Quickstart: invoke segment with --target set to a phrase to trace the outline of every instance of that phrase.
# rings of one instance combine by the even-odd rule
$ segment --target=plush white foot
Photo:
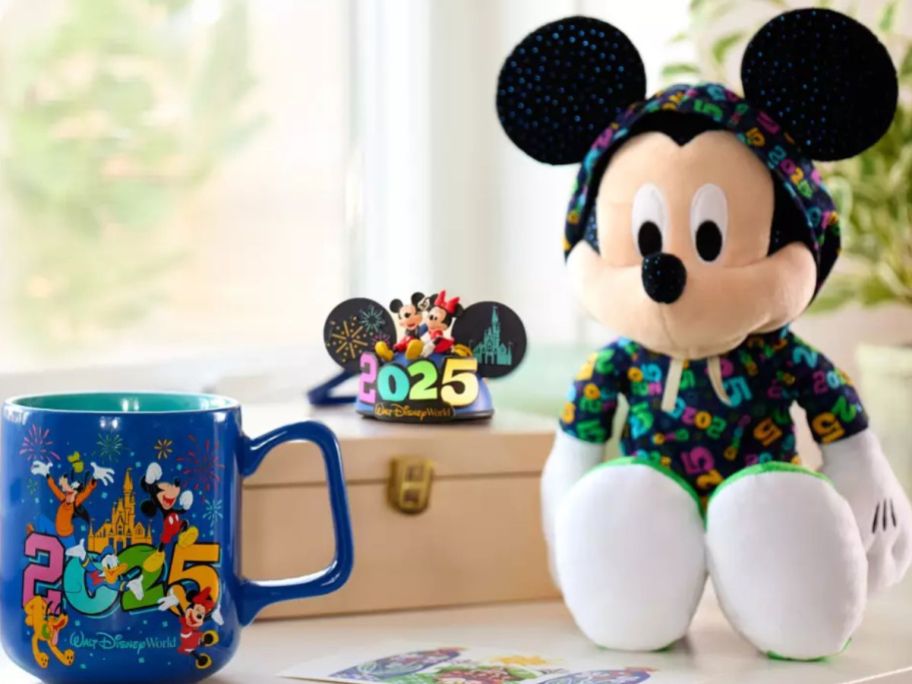
[[[669,645],[686,633],[705,585],[706,571],[702,520],[694,494],[669,476],[644,463],[625,459],[625,463],[600,466],[578,481],[563,499],[557,512],[554,540],[556,568],[566,604],[584,635],[600,646],[623,650],[655,650]]]
[[[864,548],[849,505],[826,479],[788,464],[767,464],[746,469],[721,486],[708,506],[706,539],[710,572],[721,607],[734,628],[762,652],[791,659],[816,659],[841,652],[860,621],[866,602],[866,564]]]

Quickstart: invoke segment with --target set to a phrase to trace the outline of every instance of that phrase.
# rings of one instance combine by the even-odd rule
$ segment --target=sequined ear
[[[795,139],[797,145],[812,159],[826,161],[848,158],[861,152],[877,142],[889,128],[896,108],[898,92],[896,72],[887,51],[872,32],[860,23],[838,12],[822,9],[802,9],[784,13],[765,24],[748,44],[741,64],[741,78],[747,100],[767,113]]]
[[[645,72],[639,53],[624,33],[609,24],[596,19],[576,16],[550,23],[529,34],[508,56],[499,74],[496,103],[499,119],[509,138],[521,149],[536,160],[551,164],[577,163],[582,160],[593,141],[615,118],[619,111],[645,96]]]

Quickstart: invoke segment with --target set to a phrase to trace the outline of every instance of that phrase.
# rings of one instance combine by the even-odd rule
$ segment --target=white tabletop
[[[799,663],[774,661],[762,656],[733,632],[719,610],[712,592],[708,589],[687,638],[667,652],[626,654],[597,649],[580,635],[560,602],[530,603],[327,618],[258,622],[245,630],[236,659],[208,682],[230,684],[295,681],[278,677],[277,672],[306,659],[320,657],[364,644],[387,640],[502,647],[564,657],[598,658],[607,667],[641,666],[688,676],[684,680],[697,684],[852,684],[877,680],[878,684],[912,683],[912,576],[900,586],[871,602],[863,624],[844,653],[823,663]],[[36,680],[19,670],[0,653],[0,681],[4,684],[33,684]]]

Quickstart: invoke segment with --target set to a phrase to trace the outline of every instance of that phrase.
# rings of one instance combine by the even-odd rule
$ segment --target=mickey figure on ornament
[[[427,331],[427,327],[424,323],[425,312],[429,305],[428,298],[421,292],[413,292],[410,303],[404,303],[399,299],[393,299],[388,308],[396,315],[398,324],[403,330],[402,338],[391,347],[383,339],[375,344],[375,353],[386,362],[392,361],[395,352],[404,353],[408,360],[413,360],[419,358],[424,347],[421,338]]]
[[[887,51],[866,27],[835,11],[806,9],[787,12],[765,24],[748,44],[741,65],[742,97],[719,84],[674,85],[646,98],[644,68],[637,50],[620,30],[599,20],[575,16],[549,24],[528,35],[509,55],[499,75],[497,113],[510,140],[535,159],[550,164],[581,163],[565,226],[564,252],[575,295],[593,318],[623,336],[590,356],[571,387],[542,483],[544,525],[555,578],[580,629],[601,647],[629,650],[662,649],[685,635],[709,575],[728,620],[755,647],[771,656],[808,661],[842,652],[861,620],[868,596],[901,580],[912,559],[912,508],[884,455],[851,381],[824,356],[788,330],[821,288],[839,253],[839,216],[812,162],[850,158],[877,142],[892,122],[897,99],[897,77]],[[803,409],[824,458],[820,473],[801,467],[789,410],[794,401]],[[630,406],[620,439],[625,457],[602,463],[620,394]]]

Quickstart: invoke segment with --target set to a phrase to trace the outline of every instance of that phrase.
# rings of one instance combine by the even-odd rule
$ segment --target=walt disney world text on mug
[[[24,397],[7,401],[3,406],[2,467],[0,474],[0,610],[3,646],[17,664],[48,682],[194,682],[224,666],[237,648],[240,628],[268,603],[329,593],[346,582],[352,568],[352,538],[340,455],[336,439],[323,424],[298,422],[252,440],[241,433],[240,406],[233,400],[210,395],[132,393],[97,393]],[[283,441],[307,440],[319,445],[325,462],[336,542],[334,562],[318,574],[277,583],[258,583],[237,576],[240,479],[252,473],[269,450]]]

